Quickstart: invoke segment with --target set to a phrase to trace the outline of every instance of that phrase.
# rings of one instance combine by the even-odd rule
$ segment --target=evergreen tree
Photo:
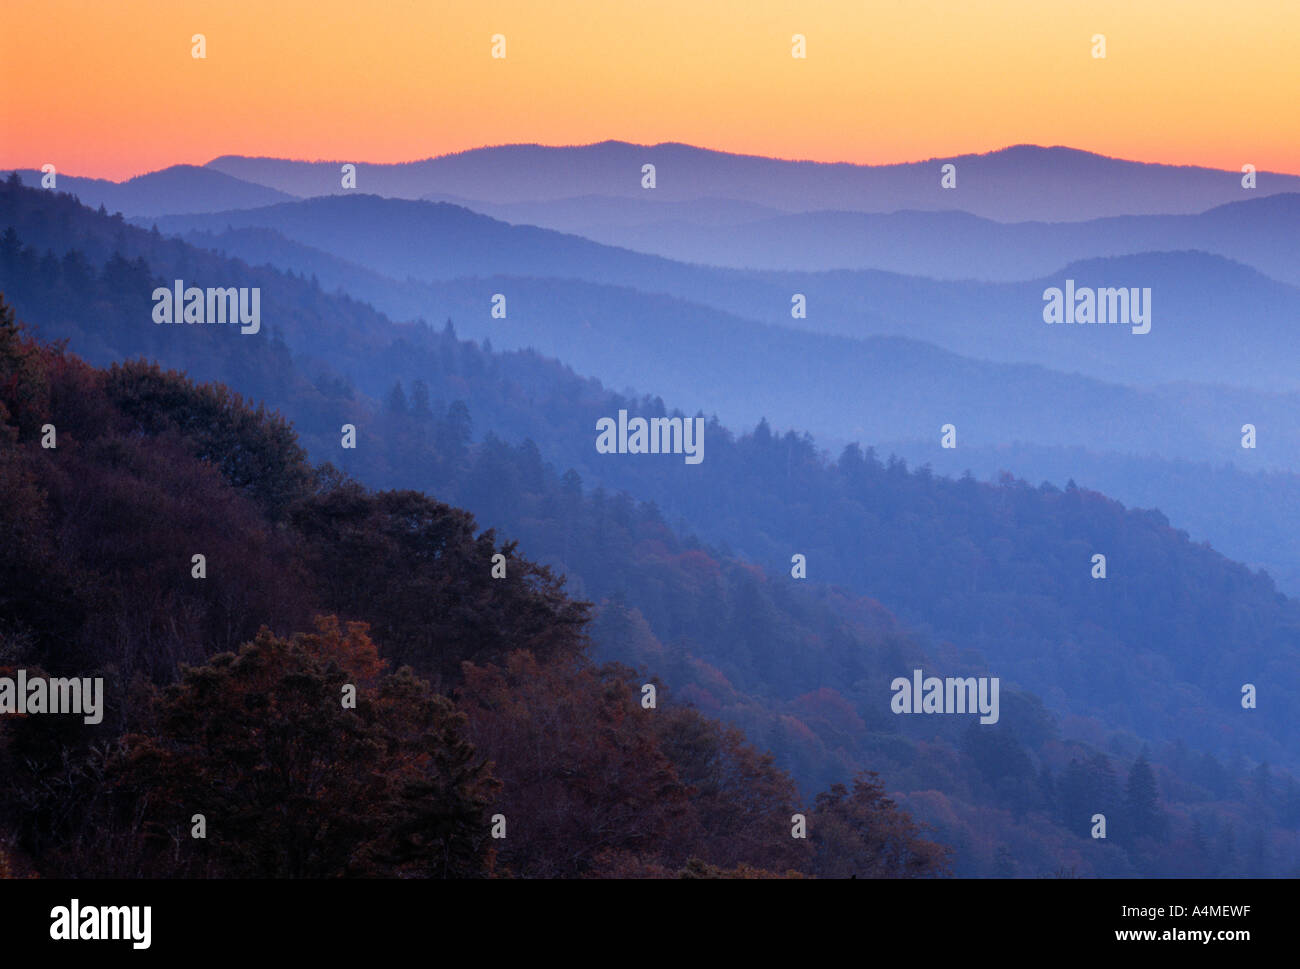
[[[1125,816],[1128,828],[1127,835],[1131,832],[1132,837],[1125,840],[1141,837],[1163,838],[1167,827],[1167,819],[1159,805],[1159,794],[1156,780],[1144,749],[1130,769],[1125,790]]]
[[[395,381],[386,399],[385,405],[388,413],[405,416],[408,412],[408,402],[400,381]]]
[[[430,404],[429,388],[427,382],[422,379],[417,379],[413,381],[410,405],[410,412],[417,420],[427,421],[432,419],[432,412]]]

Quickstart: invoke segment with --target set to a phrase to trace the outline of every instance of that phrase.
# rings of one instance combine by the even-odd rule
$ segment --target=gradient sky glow
[[[677,141],[730,151],[794,158],[871,163],[907,161],[1026,143],[1061,144],[1137,160],[1300,173],[1300,0],[1224,4],[1221,0],[1125,0],[1082,3],[1060,0],[494,0],[455,3],[336,0],[278,3],[259,0],[7,1],[0,39],[0,169],[55,163],[61,173],[120,179],[180,162],[201,164],[223,153],[382,162],[412,160],[489,144]],[[207,60],[190,58],[190,36],[207,36]],[[507,59],[490,58],[490,36],[507,35]],[[807,35],[807,60],[789,56],[793,33]],[[1108,58],[1091,58],[1092,34],[1106,34]]]

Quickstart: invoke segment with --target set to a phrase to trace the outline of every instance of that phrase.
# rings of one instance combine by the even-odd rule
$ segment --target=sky
[[[223,154],[397,162],[506,143],[581,144],[613,139],[642,143],[676,141],[727,151],[786,158],[878,164],[987,151],[1015,144],[1066,145],[1135,160],[1300,173],[1300,1],[1128,0],[1079,3],[1072,0],[507,0],[313,0],[309,2],[156,0],[7,0],[0,40],[0,169],[55,164],[60,173],[120,179],[177,163],[201,164]],[[205,34],[207,58],[191,57],[191,36]],[[806,36],[806,59],[791,57],[792,35]],[[1093,34],[1106,35],[1106,59],[1093,58]],[[490,56],[495,33],[506,36],[506,58]]]

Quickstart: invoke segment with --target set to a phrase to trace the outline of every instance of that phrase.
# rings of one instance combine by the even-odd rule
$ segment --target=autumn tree
[[[161,870],[172,866],[167,857],[198,855],[209,874],[239,877],[322,877],[363,875],[460,877],[484,875],[489,859],[485,810],[495,786],[464,736],[464,718],[406,669],[387,674],[363,623],[344,626],[330,616],[319,620],[316,632],[279,639],[265,630],[236,653],[219,654],[203,667],[185,668],[181,682],[167,689],[159,705],[156,733],[126,737],[126,751],[112,772],[111,783],[141,815],[146,845]],[[205,815],[207,839],[189,838],[194,814]],[[344,704],[349,687],[355,687],[355,709]]]
[[[473,516],[415,491],[370,492],[355,483],[348,482],[303,500],[292,509],[291,521],[302,542],[302,556],[315,580],[315,590],[322,607],[349,618],[367,618],[392,660],[412,666],[441,689],[459,681],[461,662],[500,662],[514,649],[528,649],[540,657],[575,656],[584,648],[588,605],[570,599],[563,593],[563,579],[517,555],[513,542],[498,546],[491,530],[477,534]],[[500,554],[505,578],[493,577],[494,556]]]
[[[840,783],[817,795],[814,809],[808,817],[808,837],[813,849],[812,874],[818,877],[838,878],[859,877],[932,877],[947,873],[948,849],[923,837],[919,826],[888,797],[875,772],[862,772],[854,778],[852,791]]]
[[[662,750],[674,766],[679,779],[689,787],[690,801],[701,831],[696,847],[700,864],[728,870],[742,865],[781,873],[804,866],[808,855],[790,835],[790,820],[798,794],[790,776],[775,766],[773,756],[756,751],[739,729],[721,724],[688,707],[668,706],[660,710],[654,719]]]
[[[222,384],[196,384],[177,373],[141,361],[112,366],[105,375],[105,392],[112,403],[137,429],[153,436],[172,431],[185,442],[187,450],[198,458],[211,462],[234,488],[251,496],[273,520],[281,517],[290,503],[308,490],[312,480],[311,466],[288,421],[261,405],[254,406]]]
[[[8,435],[14,439],[30,439],[45,421],[49,408],[49,392],[47,367],[43,364],[48,351],[39,346],[26,335],[16,316],[15,310],[5,301],[4,294],[0,292],[0,425],[11,425],[17,433]]]
[[[469,718],[468,737],[489,761],[504,786],[493,808],[507,819],[507,837],[498,842],[501,867],[520,877],[580,877],[592,871],[598,858],[639,869],[649,862],[672,866],[682,864],[700,832],[689,805],[688,789],[657,742],[652,720],[659,713],[643,709],[623,669],[570,661],[543,664],[525,650],[510,654],[503,665],[480,667],[467,663],[458,699]]]

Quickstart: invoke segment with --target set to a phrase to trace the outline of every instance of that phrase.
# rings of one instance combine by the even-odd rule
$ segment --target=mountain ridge
[[[536,201],[592,192],[634,197],[641,195],[641,164],[657,165],[656,195],[676,200],[722,194],[785,209],[829,208],[850,200],[851,209],[870,212],[891,211],[913,205],[922,209],[951,208],[956,198],[964,210],[998,220],[1017,221],[1037,217],[1069,220],[1104,215],[1199,211],[1227,201],[1241,191],[1240,172],[1122,160],[1068,147],[1013,146],[981,154],[939,156],[924,161],[869,165],[846,162],[795,161],[724,152],[671,142],[649,145],[610,141],[571,147],[512,145],[491,146],[395,164],[358,164],[357,189],[413,199],[437,191],[495,203]],[[341,192],[338,162],[310,162],[226,155],[207,162],[209,167],[301,196]],[[1300,191],[1300,176],[1260,172],[1261,192]],[[958,165],[958,187],[951,191],[940,188],[940,164]],[[1090,183],[1079,180],[1102,170],[1107,177]]]

